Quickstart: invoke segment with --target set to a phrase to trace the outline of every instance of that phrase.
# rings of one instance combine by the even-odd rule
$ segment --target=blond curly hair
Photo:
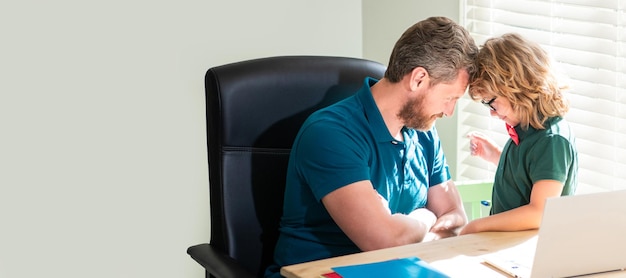
[[[552,68],[550,58],[546,51],[538,44],[530,41],[515,33],[508,33],[501,36],[488,39],[481,48],[475,61],[476,71],[470,80],[469,95],[474,100],[479,100],[491,97],[506,98],[511,104],[520,121],[521,126],[525,131],[529,125],[537,129],[543,129],[545,121],[550,117],[563,116],[569,111],[569,104],[563,95],[566,86],[559,85]]]

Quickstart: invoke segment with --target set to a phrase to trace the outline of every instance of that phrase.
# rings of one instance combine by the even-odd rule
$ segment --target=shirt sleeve
[[[358,139],[346,129],[340,121],[317,121],[306,126],[302,131],[298,139],[295,156],[298,174],[310,188],[315,197],[319,201],[327,194],[341,187],[358,181],[370,179],[367,152],[367,142]]]
[[[531,152],[531,156],[528,161],[529,173],[533,184],[540,180],[554,180],[565,183],[568,176],[568,172],[574,159],[575,153],[574,149],[570,141],[563,137],[558,135],[550,135],[538,141],[534,146]]]

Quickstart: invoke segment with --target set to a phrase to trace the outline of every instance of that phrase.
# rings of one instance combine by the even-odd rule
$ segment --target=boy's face
[[[517,126],[520,122],[519,118],[513,109],[511,104],[506,98],[502,97],[498,97],[492,94],[487,95],[480,95],[484,98],[481,101],[482,104],[489,108],[490,116],[497,117],[505,122],[511,126]]]
[[[498,118],[502,120],[511,126],[516,127],[520,122],[519,118],[513,109],[511,104],[506,98],[500,97],[496,97],[490,105],[496,110],[490,109],[490,115]]]

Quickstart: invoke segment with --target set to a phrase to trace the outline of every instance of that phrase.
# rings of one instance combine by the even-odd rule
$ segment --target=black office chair
[[[274,249],[278,234],[279,220],[282,214],[283,197],[288,157],[293,142],[302,123],[312,112],[352,95],[361,87],[367,75],[378,79],[383,76],[385,67],[377,62],[354,58],[311,56],[284,56],[257,59],[224,65],[209,69],[205,76],[208,161],[209,174],[211,242],[188,247],[187,253],[205,268],[207,277],[228,278],[261,277],[266,267],[272,262]]]

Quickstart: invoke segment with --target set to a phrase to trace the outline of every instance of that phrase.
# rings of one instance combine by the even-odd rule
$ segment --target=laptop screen
[[[626,267],[626,190],[550,198],[547,201],[538,234],[536,250],[532,267],[532,277],[565,277],[620,270]]]

